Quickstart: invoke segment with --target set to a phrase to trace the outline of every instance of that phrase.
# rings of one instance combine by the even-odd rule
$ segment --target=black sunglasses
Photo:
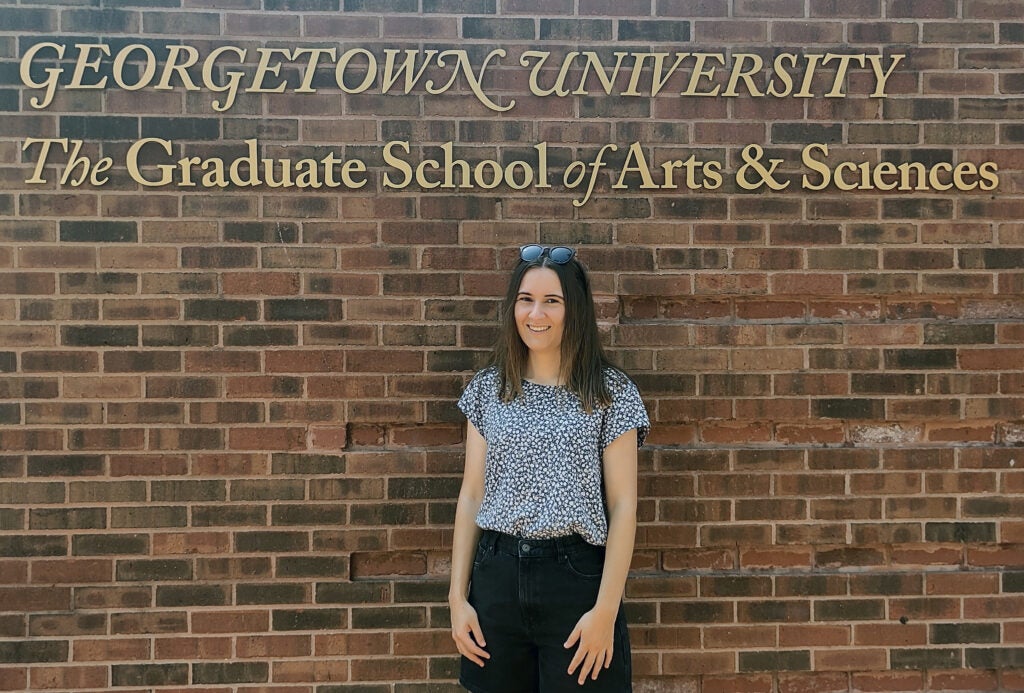
[[[576,253],[575,249],[562,246],[548,247],[531,243],[530,245],[525,245],[520,248],[520,260],[526,262],[533,262],[547,255],[552,262],[561,265],[567,264],[572,260]]]

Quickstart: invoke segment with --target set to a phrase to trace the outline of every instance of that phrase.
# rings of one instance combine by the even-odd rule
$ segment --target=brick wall
[[[641,457],[639,527],[628,600],[638,692],[1024,690],[1024,215],[1024,4],[1018,0],[462,0],[115,0],[75,4],[22,1],[0,7],[0,372],[0,690],[312,693],[438,693],[457,690],[446,602],[448,559],[464,424],[453,403],[470,374],[485,362],[499,294],[519,243],[574,243],[593,272],[610,351],[636,376],[655,426]],[[216,112],[210,90],[58,89],[47,108],[32,108],[17,63],[38,42],[145,44],[158,53],[184,41],[205,55],[218,47],[466,48],[477,65],[496,46],[509,51],[484,86],[514,108],[501,114],[481,104],[462,77],[446,94],[344,94],[318,73],[318,93],[241,94],[231,110]],[[516,58],[527,50],[668,51],[906,54],[883,98],[870,98],[870,70],[854,67],[843,98],[704,97],[532,96]],[[370,162],[366,187],[351,191],[142,187],[122,165],[133,141],[166,137],[177,156],[240,156],[252,137],[267,156],[296,159],[334,152]],[[997,191],[744,191],[730,181],[749,143],[784,161],[780,176],[797,182],[801,147],[825,142],[834,160],[998,163]],[[616,142],[591,201],[577,208],[572,190],[384,190],[382,144],[409,140],[411,160],[437,155],[446,141],[468,160],[534,161],[541,141],[556,172]],[[725,183],[716,190],[644,190],[636,173],[625,190],[610,188],[634,140],[652,161],[688,157],[725,162]],[[39,137],[80,138],[85,155],[115,160],[106,184],[59,185],[61,155],[43,169],[47,183],[29,184],[39,150],[22,144]],[[30,73],[38,81],[58,62],[52,55]]]

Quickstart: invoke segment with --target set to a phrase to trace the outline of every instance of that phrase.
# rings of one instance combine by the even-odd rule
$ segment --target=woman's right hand
[[[476,611],[466,599],[450,604],[452,631],[452,636],[460,653],[471,661],[482,667],[485,659],[489,659],[489,654],[483,649],[486,645],[479,623]]]

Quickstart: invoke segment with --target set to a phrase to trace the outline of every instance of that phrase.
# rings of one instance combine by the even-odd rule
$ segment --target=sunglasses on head
[[[546,255],[553,262],[560,265],[567,264],[572,260],[576,253],[575,249],[562,246],[549,247],[535,244],[525,245],[520,248],[520,259],[525,262],[532,262],[538,260]]]

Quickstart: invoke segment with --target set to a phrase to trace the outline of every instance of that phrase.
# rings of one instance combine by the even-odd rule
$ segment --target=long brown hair
[[[607,357],[601,345],[592,293],[586,269],[575,257],[565,264],[554,263],[545,255],[533,261],[521,261],[512,272],[500,314],[499,336],[491,359],[499,374],[499,390],[502,400],[507,402],[522,394],[522,383],[528,358],[528,349],[519,336],[515,318],[515,308],[521,283],[527,271],[539,267],[552,269],[559,278],[565,304],[565,319],[560,358],[560,379],[565,382],[568,389],[579,397],[586,412],[591,413],[595,407],[608,406],[612,400],[604,379],[603,370],[608,367],[617,369]]]

